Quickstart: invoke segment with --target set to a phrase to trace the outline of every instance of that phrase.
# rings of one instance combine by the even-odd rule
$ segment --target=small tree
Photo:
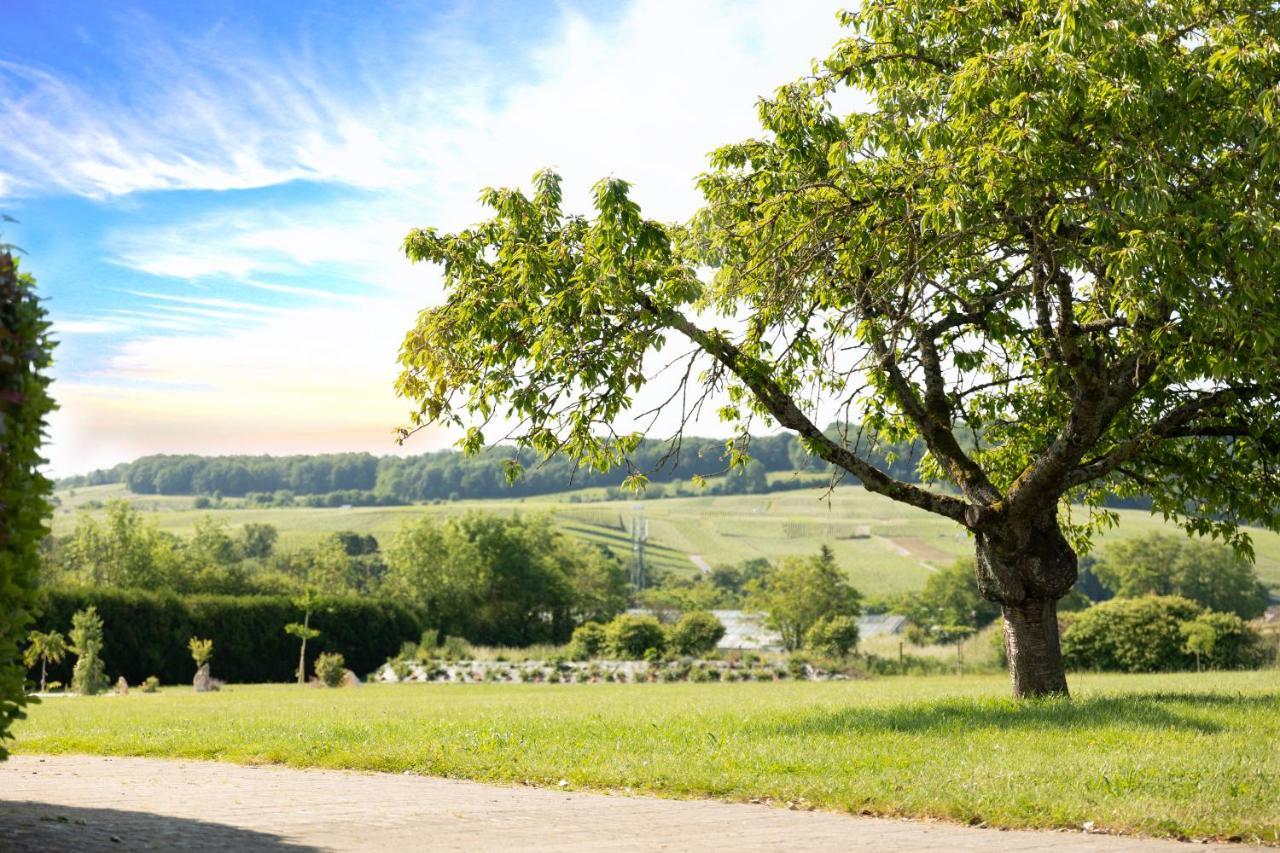
[[[72,682],[72,690],[84,696],[96,695],[106,689],[107,683],[105,668],[100,656],[104,640],[102,619],[98,616],[95,606],[91,606],[74,614],[72,618],[72,628],[70,632],[71,649],[78,657],[73,669]]]
[[[713,614],[706,611],[695,611],[683,614],[677,622],[669,628],[667,640],[669,647],[678,654],[695,656],[704,654],[713,650],[725,634],[725,625]]]
[[[212,656],[213,650],[213,641],[210,639],[203,639],[196,637],[191,637],[188,643],[188,647],[190,651],[198,669],[208,663]]]
[[[834,554],[827,546],[823,546],[819,555],[807,558],[789,557],[754,590],[751,596],[751,606],[766,613],[766,625],[780,633],[784,645],[789,651],[803,648],[806,635],[810,628],[821,619],[842,615],[856,618],[860,613],[860,594],[849,583],[845,575],[835,563]]]
[[[278,530],[274,525],[263,523],[255,523],[251,522],[245,524],[241,531],[241,550],[246,557],[260,559],[270,556],[278,537]]]
[[[305,614],[303,623],[288,623],[283,630],[288,634],[297,638],[301,641],[297,675],[299,685],[305,685],[305,663],[306,647],[308,640],[315,639],[320,635],[320,631],[309,626],[310,610]]]
[[[36,662],[40,662],[40,693],[47,692],[47,681],[46,672],[48,663],[57,663],[62,661],[69,648],[65,638],[60,632],[54,631],[44,633],[37,631],[31,631],[28,636],[29,644],[23,656],[24,662],[28,667],[34,666]]]
[[[1197,673],[1202,670],[1202,657],[1212,657],[1217,637],[1217,633],[1212,625],[1197,619],[1187,622],[1183,622],[1179,627],[1184,640],[1184,650],[1195,656]]]

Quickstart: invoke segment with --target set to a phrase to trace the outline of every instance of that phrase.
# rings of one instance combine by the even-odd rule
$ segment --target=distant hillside
[[[442,500],[507,498],[551,494],[573,487],[619,487],[626,473],[618,468],[604,474],[577,467],[571,460],[557,457],[542,463],[524,456],[525,471],[519,482],[507,484],[504,463],[513,458],[513,448],[493,447],[473,457],[449,450],[409,457],[378,457],[365,453],[283,456],[229,456],[155,455],[58,482],[61,488],[121,483],[137,494],[249,497],[264,505],[300,502],[315,505],[396,505]],[[724,441],[716,439],[685,438],[677,456],[664,441],[645,440],[633,456],[634,464],[657,484],[725,474]],[[821,472],[828,469],[808,456],[792,434],[753,438],[749,446],[753,460],[746,469],[721,478],[712,488],[715,494],[744,494],[770,491],[769,472]],[[887,445],[864,450],[881,468],[900,478],[915,480],[920,451],[912,447]]]

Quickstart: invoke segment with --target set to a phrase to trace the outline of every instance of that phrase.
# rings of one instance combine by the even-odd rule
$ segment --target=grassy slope
[[[904,678],[859,682],[544,686],[534,685],[371,685],[356,690],[330,691],[281,686],[234,686],[219,694],[194,695],[188,689],[110,698],[46,700],[16,729],[18,751],[173,756],[389,771],[551,785],[563,778],[575,787],[637,790],[665,795],[804,802],[820,808],[943,818],[1004,826],[1077,827],[1088,820],[1110,831],[1280,841],[1280,672],[1077,677],[1075,701],[1014,704],[1005,678]]]
[[[681,573],[696,570],[687,555],[698,554],[713,564],[761,556],[773,559],[790,554],[813,554],[823,542],[832,546],[857,587],[870,596],[918,588],[934,566],[971,552],[968,536],[951,522],[848,486],[825,500],[825,490],[814,488],[752,496],[690,497],[643,501],[643,515],[649,519],[649,558],[656,567]],[[347,529],[373,534],[386,545],[405,521],[422,514],[442,515],[474,509],[501,512],[550,512],[566,531],[628,554],[635,501],[570,503],[566,494],[509,501],[479,500],[437,505],[387,508],[216,510],[209,513],[236,527],[250,521],[273,523],[281,530],[280,548],[291,549],[311,544],[328,532]],[[142,509],[153,510],[161,528],[185,535],[205,512],[191,509],[191,497],[132,496],[121,486],[99,486],[58,493],[64,503],[55,516],[55,533],[69,533],[74,527],[77,508],[87,501],[126,497]],[[1254,534],[1260,577],[1280,587],[1280,535],[1260,530]],[[1103,542],[1160,529],[1177,532],[1172,526],[1142,511],[1121,511],[1121,525],[1101,538]],[[849,538],[866,531],[871,538]]]

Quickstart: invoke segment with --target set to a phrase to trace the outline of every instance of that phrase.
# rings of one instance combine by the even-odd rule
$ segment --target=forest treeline
[[[515,454],[511,447],[492,447],[470,458],[453,449],[408,457],[380,456],[364,453],[281,456],[231,456],[153,455],[58,482],[61,488],[121,483],[137,494],[257,497],[261,503],[283,504],[292,501],[313,504],[406,504],[443,500],[524,497],[584,487],[620,487],[626,473],[622,468],[603,473],[577,467],[572,460],[558,457],[542,462],[523,456],[524,473],[516,483],[506,481],[506,464]],[[727,466],[723,439],[684,438],[676,455],[666,441],[645,440],[632,456],[634,463],[655,485],[725,475]],[[752,462],[707,488],[713,493],[755,493],[769,490],[768,472],[828,473],[828,465],[810,457],[793,434],[753,437],[749,446]],[[893,477],[915,481],[922,448],[874,441],[864,438],[859,449]]]

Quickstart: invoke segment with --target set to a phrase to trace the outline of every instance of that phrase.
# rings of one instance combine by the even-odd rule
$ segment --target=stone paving
[[[1241,853],[1252,848],[1237,844],[1204,845],[1067,832],[996,831],[935,822],[900,821],[711,801],[684,801],[486,784],[404,775],[309,770],[156,759],[18,755],[0,765],[0,851],[195,850],[270,851],[360,850],[381,851],[552,851],[726,850],[757,851],[1053,851],[1057,853]]]

